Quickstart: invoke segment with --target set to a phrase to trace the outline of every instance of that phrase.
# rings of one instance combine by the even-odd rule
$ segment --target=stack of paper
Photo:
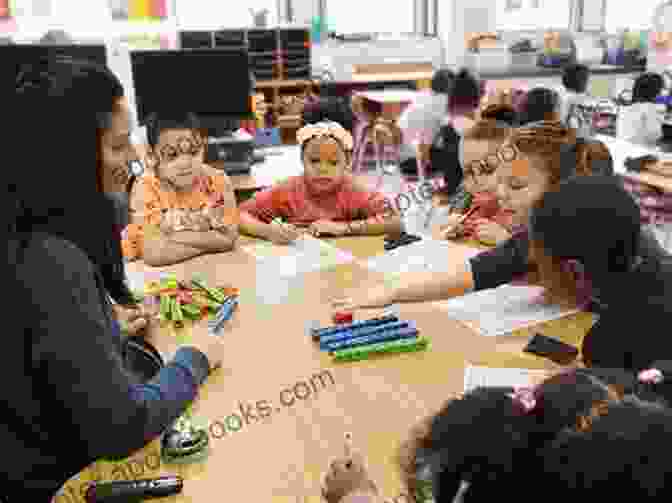
[[[578,309],[569,309],[554,305],[546,304],[542,296],[543,291],[542,287],[504,285],[496,288],[478,291],[464,296],[437,303],[440,308],[445,309],[450,317],[459,321],[485,336],[494,336],[503,335],[519,329],[567,316],[578,312]]]
[[[464,391],[468,392],[478,387],[523,387],[536,385],[548,375],[547,371],[515,368],[494,368],[468,365],[465,370],[464,379]]]
[[[353,256],[325,242],[308,235],[303,235],[290,245],[278,245],[268,242],[262,242],[243,247],[243,250],[252,255],[259,261],[259,265],[275,275],[283,277],[291,277],[299,274],[327,268],[354,260]]]

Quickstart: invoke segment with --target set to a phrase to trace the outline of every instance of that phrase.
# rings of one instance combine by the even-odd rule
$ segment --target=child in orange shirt
[[[352,135],[336,122],[323,122],[303,127],[297,133],[297,140],[301,146],[304,174],[287,180],[260,193],[240,206],[240,217],[241,229],[249,234],[269,240],[277,244],[288,244],[297,239],[301,233],[298,228],[303,227],[314,236],[373,235],[399,233],[401,229],[401,219],[381,193],[368,191],[358,186],[350,172],[350,165],[353,142]]]
[[[233,187],[227,175],[204,164],[204,144],[196,117],[192,114],[184,114],[180,117],[159,115],[155,114],[149,121],[147,128],[154,173],[146,173],[138,179],[131,195],[131,222],[124,232],[122,247],[125,257],[129,260],[141,258],[150,266],[163,266],[181,262],[202,254],[231,251],[238,237],[238,215]]]
[[[498,151],[511,130],[506,126],[491,120],[482,120],[464,134],[464,147],[463,182],[465,191],[471,195],[471,203],[464,212],[450,215],[447,222],[432,229],[434,237],[440,239],[455,239],[459,238],[474,239],[489,245],[495,245],[511,238],[512,216],[511,212],[501,209],[497,197],[497,180],[496,171],[501,161]]]

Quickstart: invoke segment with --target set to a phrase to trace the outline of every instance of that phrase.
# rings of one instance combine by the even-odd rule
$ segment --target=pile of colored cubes
[[[173,323],[178,328],[182,326],[185,320],[197,321],[217,313],[213,321],[217,321],[221,312],[228,312],[228,307],[237,303],[238,289],[231,287],[210,287],[201,279],[194,279],[189,283],[178,281],[174,276],[166,276],[157,281],[146,283],[144,294],[144,303],[149,304],[159,304],[158,316],[161,321]]]
[[[429,340],[423,337],[419,337],[419,333],[413,321],[404,321],[393,315],[382,316],[382,317],[342,324],[330,327],[311,329],[311,335],[315,342],[319,341],[320,349],[329,352],[337,362],[354,361],[366,359],[376,355],[418,351],[426,349],[429,345]]]

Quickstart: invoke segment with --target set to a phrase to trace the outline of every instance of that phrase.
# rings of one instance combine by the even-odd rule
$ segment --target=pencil
[[[478,208],[476,205],[474,205],[460,218],[459,222],[460,224],[464,223],[465,220],[475,212]]]

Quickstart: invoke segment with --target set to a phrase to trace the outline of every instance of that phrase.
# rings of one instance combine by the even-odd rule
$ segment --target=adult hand
[[[329,503],[339,503],[346,497],[354,493],[365,495],[378,495],[378,490],[376,485],[371,479],[365,464],[363,456],[358,452],[351,452],[350,446],[346,442],[346,450],[343,456],[335,459],[331,462],[328,472],[324,476],[322,484],[322,497]]]
[[[481,219],[476,222],[475,233],[476,238],[481,242],[488,245],[496,245],[507,240],[511,237],[511,233],[504,227],[492,221]]]
[[[269,239],[275,244],[282,245],[286,245],[291,243],[298,239],[301,234],[297,228],[291,224],[271,223],[270,228]]]
[[[322,236],[342,236],[346,234],[347,228],[345,224],[328,220],[318,220],[310,225],[308,229],[310,234],[317,237]]]
[[[340,298],[332,300],[332,308],[338,311],[344,311],[365,308],[381,308],[389,306],[395,302],[395,288],[388,284],[379,284],[369,287],[365,286],[352,291]]]

